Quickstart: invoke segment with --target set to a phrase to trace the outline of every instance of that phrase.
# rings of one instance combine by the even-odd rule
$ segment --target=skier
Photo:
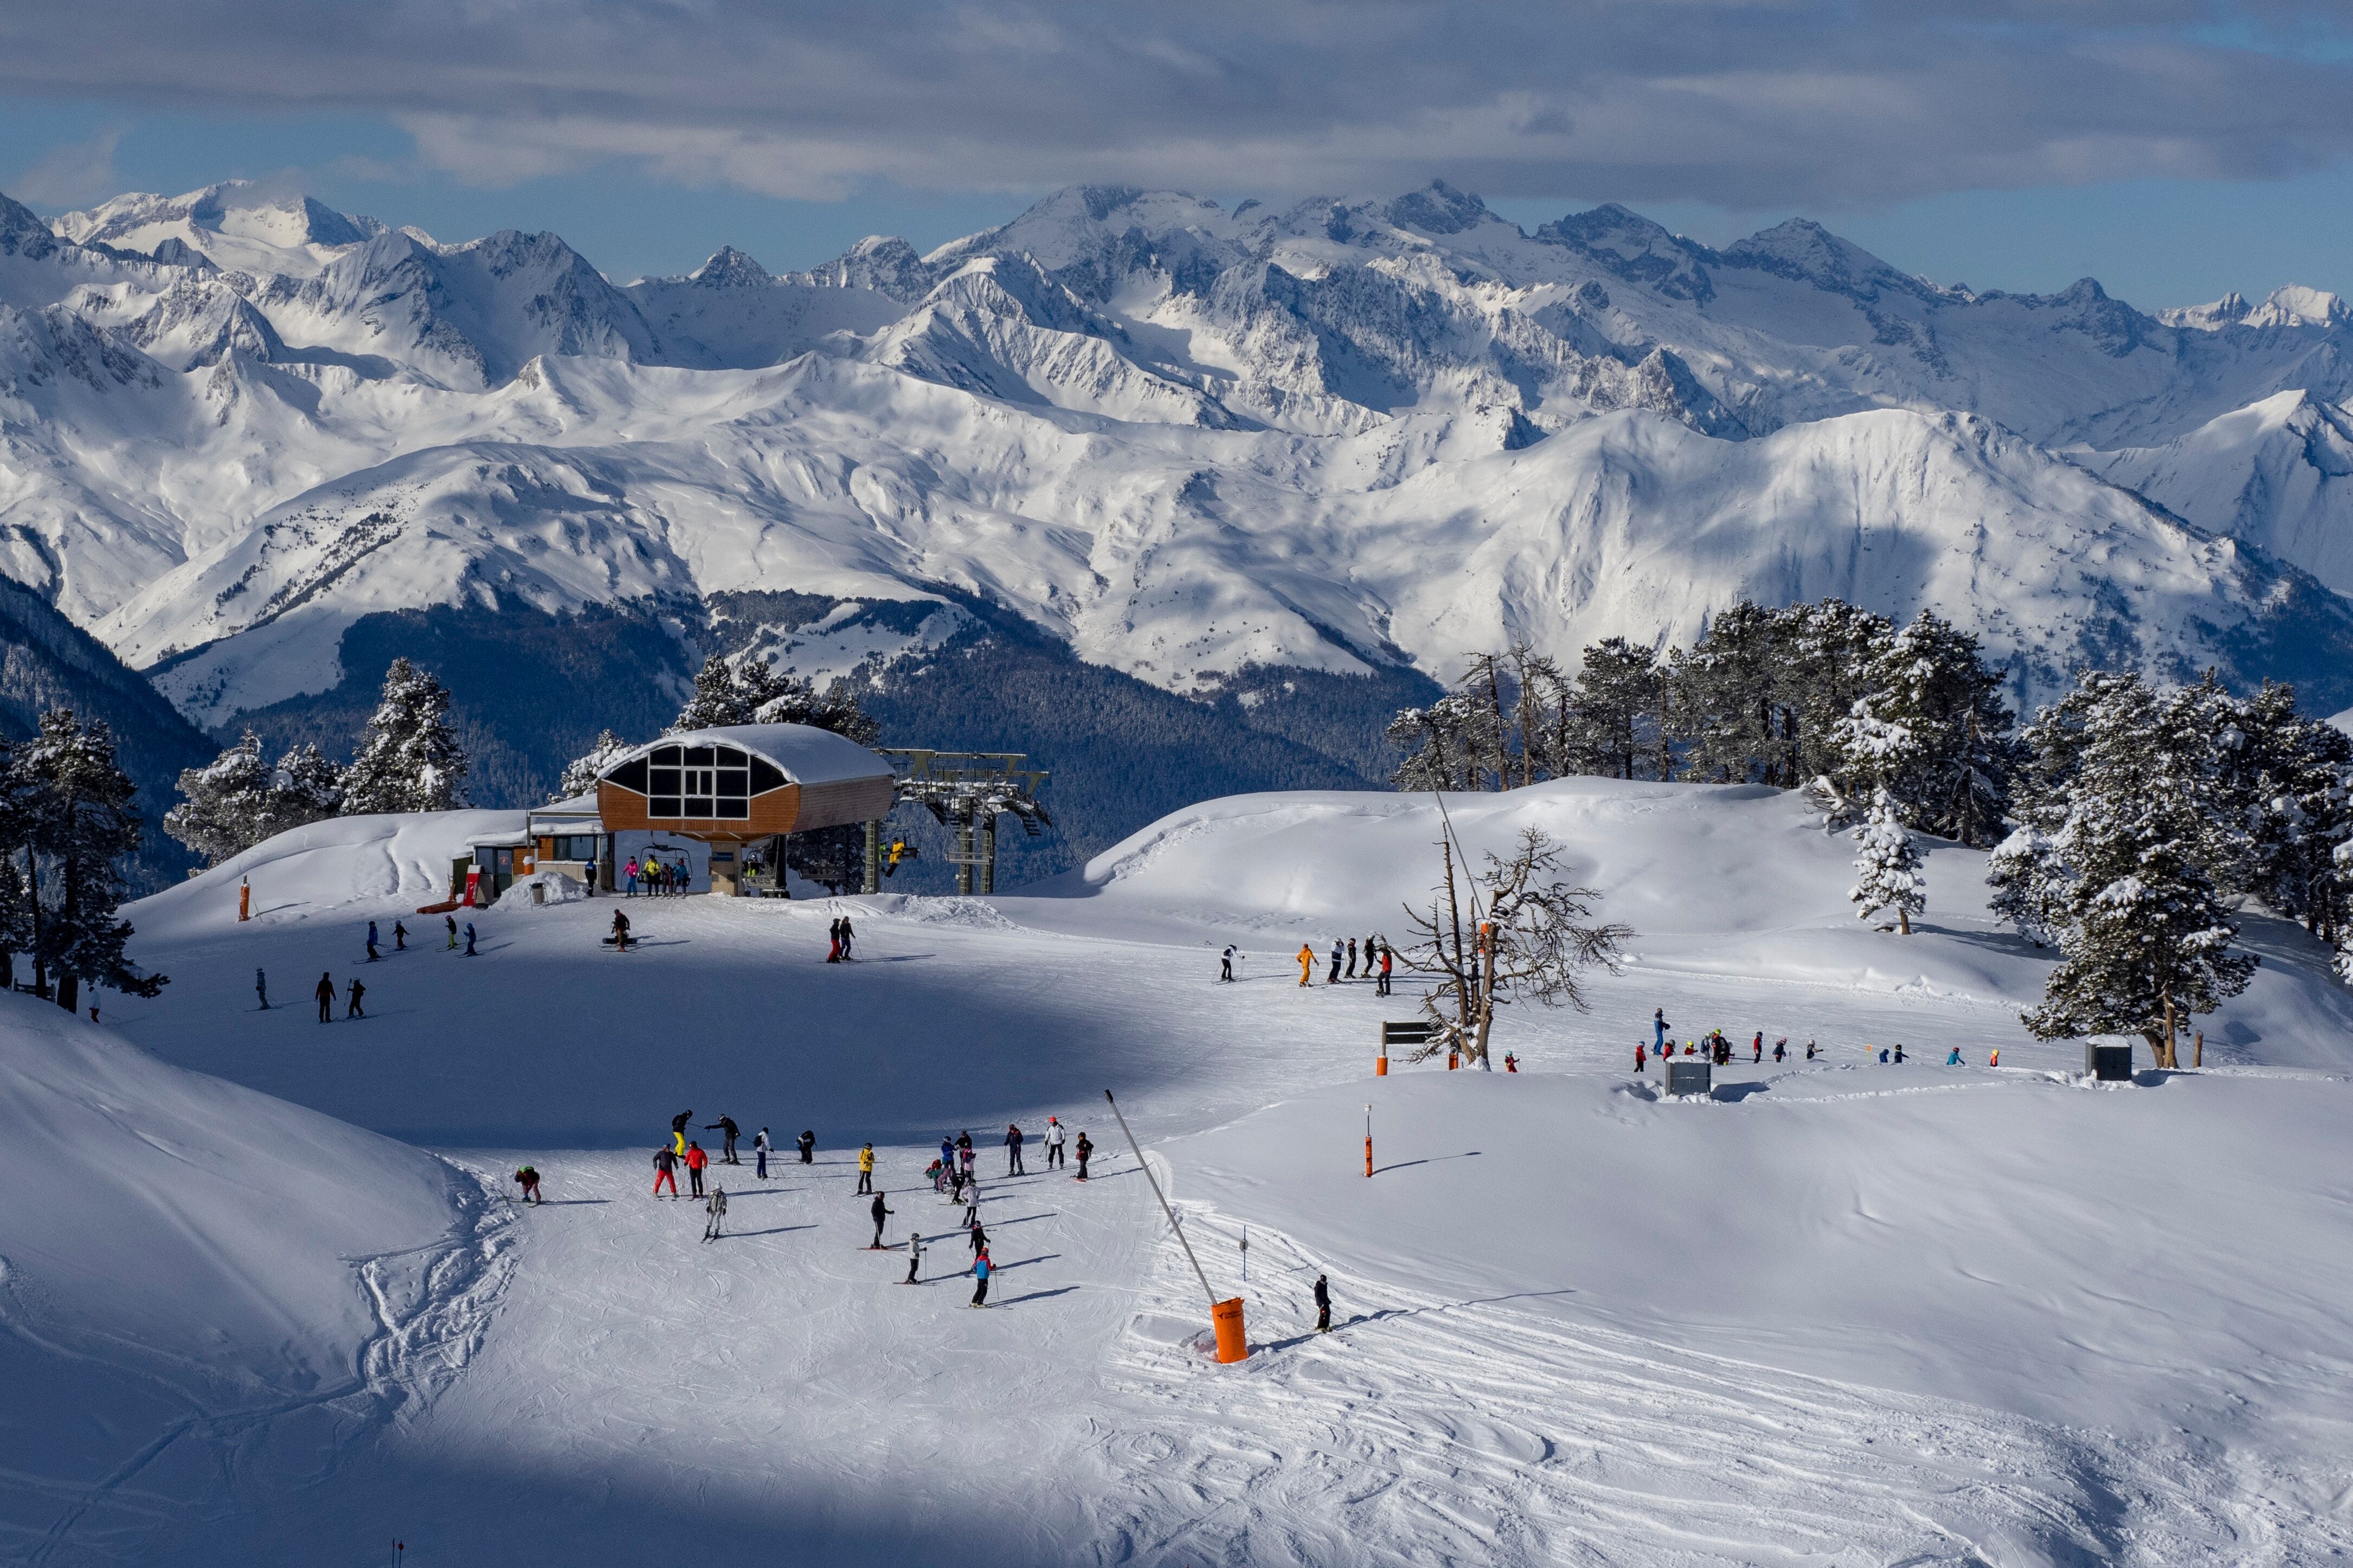
[[[319,1021],[327,1022],[332,1020],[332,1006],[335,994],[335,989],[330,974],[323,973],[314,993],[319,1005]]]
[[[1880,1048],[1878,1052],[1878,1062],[1882,1065],[1887,1065],[1889,1058],[1889,1052],[1884,1048]],[[1871,1048],[1867,1044],[1864,1049],[1868,1052]]]
[[[540,1193],[540,1173],[531,1165],[526,1163],[518,1169],[512,1179],[518,1183],[522,1190],[523,1202],[535,1205],[543,1202]]]
[[[1356,976],[1358,951],[1356,939],[1352,936],[1346,940],[1345,977],[1352,980]]]
[[[813,1152],[816,1140],[813,1131],[804,1129],[797,1141],[801,1163],[807,1164],[813,1163]]]
[[[858,1193],[862,1195],[873,1192],[872,1176],[874,1166],[873,1144],[870,1142],[862,1146],[858,1157],[859,1181]]]
[[[266,975],[263,970],[258,967],[256,971],[256,989],[260,1004],[260,1010],[269,1010],[266,987]]]
[[[940,1148],[941,1160],[945,1177],[946,1186],[960,1187],[960,1179],[956,1173],[956,1155],[953,1140],[944,1134]]]
[[[406,952],[406,938],[407,933],[404,923],[396,920],[394,933],[396,952]]]
[[[1663,1018],[1662,1008],[1654,1009],[1654,1039],[1652,1043],[1652,1054],[1662,1054],[1668,1030],[1670,1026]]]
[[[767,1177],[767,1162],[771,1145],[767,1128],[764,1126],[755,1135],[754,1142],[755,1156],[755,1173],[760,1180],[765,1181]]]
[[[1949,1050],[1946,1065],[1950,1066],[1965,1065],[1956,1046]]]
[[[1335,985],[1340,983],[1343,951],[1341,943],[1335,940],[1331,952],[1329,969],[1327,973],[1327,985]]]
[[[1314,1299],[1318,1310],[1318,1319],[1315,1331],[1320,1333],[1330,1331],[1331,1303],[1327,1278],[1320,1272],[1313,1289]]]
[[[1508,1052],[1504,1060],[1506,1073],[1517,1073],[1516,1056]]]
[[[675,1181],[677,1156],[670,1145],[666,1144],[658,1148],[653,1156],[653,1164],[657,1172],[652,1194],[659,1196],[665,1183],[669,1185],[670,1196],[675,1199],[679,1196]]]
[[[679,1142],[679,1152],[683,1153],[683,1132],[691,1123],[692,1110],[689,1110],[676,1114],[672,1119],[671,1125],[673,1139]]]
[[[878,1193],[874,1194],[870,1210],[874,1225],[874,1237],[869,1250],[882,1250],[882,1231],[885,1218],[895,1212],[886,1208],[883,1194]]]
[[[965,1211],[963,1223],[968,1227],[978,1224],[978,1211],[981,1201],[976,1176],[967,1181],[965,1190]]]
[[[740,1164],[736,1148],[740,1129],[731,1117],[723,1114],[719,1121],[711,1124],[704,1124],[704,1130],[717,1130],[723,1132],[722,1163]]]
[[[445,915],[445,922],[447,929],[447,950],[453,951],[458,947],[458,926],[453,915]]]
[[[1064,1161],[1065,1131],[1056,1117],[1050,1116],[1048,1128],[1045,1134],[1047,1152],[1047,1168],[1050,1170],[1062,1167]]]
[[[1805,1059],[1810,1062],[1816,1059],[1817,1050],[1816,1043],[1810,1039],[1806,1046]]]
[[[1901,1065],[1905,1059],[1904,1047],[1899,1041],[1894,1047],[1894,1060],[1896,1065]]]
[[[1382,942],[1377,991],[1378,995],[1387,996],[1391,994],[1393,952],[1387,943]]]
[[[477,937],[474,925],[470,921],[465,927],[465,956],[479,956],[476,947]]]
[[[347,1019],[364,1017],[362,1003],[365,988],[355,977],[350,984],[346,1016]]]
[[[1009,1124],[1004,1142],[1008,1152],[1008,1175],[1025,1174],[1022,1153],[1025,1136],[1018,1125]]]
[[[1761,1030],[1756,1035],[1752,1043],[1753,1047],[1752,1065],[1761,1064],[1763,1053],[1763,1043]]]
[[[684,1158],[690,1174],[691,1194],[699,1197],[704,1194],[703,1173],[709,1163],[708,1155],[698,1142],[690,1142]]]
[[[1094,1146],[1082,1131],[1077,1139],[1075,1147],[1079,1166],[1076,1180],[1083,1182],[1089,1180],[1088,1164]]]
[[[1989,1067],[1998,1068],[2000,1065],[1999,1058],[1999,1048],[1992,1050],[1989,1055]]]
[[[908,1244],[909,1268],[906,1279],[902,1282],[911,1284],[919,1283],[919,1273],[923,1253],[923,1239],[919,1231],[911,1231]]]
[[[853,961],[854,931],[850,918],[845,914],[840,921],[840,950],[843,962]]]
[[[965,1180],[970,1180],[974,1173],[976,1159],[976,1149],[968,1129],[960,1131],[955,1142],[957,1168]]]
[[[1777,1038],[1773,1052],[1778,1066],[1785,1062],[1787,1052],[1787,1037],[1783,1037]]]
[[[976,1258],[971,1269],[976,1281],[976,1287],[970,1305],[975,1308],[985,1308],[987,1289],[992,1268],[990,1258],[985,1248]]]
[[[1638,1040],[1635,1056],[1635,1070],[1639,1075],[1645,1070],[1645,1050],[1643,1045]]]
[[[368,924],[368,928],[365,944],[367,952],[367,962],[377,962],[379,957],[378,952],[379,941],[377,922],[372,919]]]
[[[1301,967],[1300,986],[1303,988],[1311,984],[1315,956],[1312,945],[1303,942],[1297,958]]]
[[[614,914],[612,925],[612,943],[617,951],[626,952],[629,946],[631,923],[627,916],[620,909],[617,908]]]
[[[624,874],[626,880],[626,897],[634,898],[637,894],[639,869],[637,858],[633,854],[624,867]]]
[[[1229,944],[1222,952],[1219,979],[1222,983],[1234,981],[1233,967],[1235,950],[1232,944]]]
[[[829,923],[829,945],[827,962],[830,963],[840,962],[841,954],[840,920],[837,918]]]
[[[728,1200],[724,1187],[718,1187],[712,1193],[706,1206],[709,1216],[702,1239],[707,1242],[718,1239],[722,1235]]]
[[[968,1227],[968,1239],[972,1253],[976,1256],[987,1250],[989,1243],[985,1228],[976,1221]]]

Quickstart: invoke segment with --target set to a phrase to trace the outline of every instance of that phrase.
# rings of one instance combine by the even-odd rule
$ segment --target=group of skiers
[[[323,972],[313,992],[318,1004],[320,1023],[332,1021],[332,1007],[339,994],[331,972]],[[368,987],[355,977],[350,980],[345,999],[345,1019],[365,1018],[363,1002]],[[370,920],[364,938],[365,962],[380,962],[381,939],[377,921]],[[266,970],[257,966],[255,983],[259,1011],[271,1010],[268,994]],[[465,955],[477,957],[475,928],[470,921],[463,927]],[[406,952],[407,931],[404,923],[396,921],[394,928],[395,952]],[[448,932],[448,948],[453,952],[459,945],[459,924],[452,916],[445,917]]]
[[[691,891],[691,875],[688,860],[681,853],[675,861],[666,864],[650,852],[641,860],[633,855],[622,868],[627,897],[636,897],[642,887],[647,896],[681,896]]]
[[[1324,984],[1336,985],[1361,978],[1374,980],[1377,995],[1390,995],[1395,954],[1385,940],[1375,934],[1365,938],[1360,948],[1357,939],[1335,940],[1330,949]],[[1299,986],[1312,986],[1319,956],[1313,943],[1303,943],[1295,958],[1300,966]],[[1220,981],[1234,980],[1232,966],[1238,955],[1235,946],[1228,945],[1221,959]]]
[[[1635,1048],[1634,1071],[1643,1072],[1651,1055],[1664,1060],[1677,1055],[1662,1009],[1655,1009],[1652,1022],[1653,1038],[1647,1048],[1639,1040]],[[1703,1055],[1715,1066],[1730,1065],[1737,1049],[1718,1027],[1694,1040],[1683,1041],[1683,1056]],[[1867,1060],[1876,1049],[1876,1061],[1884,1065],[1901,1065],[1907,1059],[1900,1041],[1891,1048],[1862,1046]],[[1769,1051],[1777,1065],[1785,1062],[1792,1052],[1787,1036],[1777,1038]],[[1760,1065],[1767,1052],[1761,1029],[1749,1041],[1753,1065]],[[1810,1038],[1803,1047],[1803,1060],[1811,1062],[1817,1059],[1821,1048]],[[1948,1050],[1946,1066],[1967,1066],[1957,1047]],[[1989,1054],[1989,1066],[1999,1068],[2000,1056],[1997,1048]]]

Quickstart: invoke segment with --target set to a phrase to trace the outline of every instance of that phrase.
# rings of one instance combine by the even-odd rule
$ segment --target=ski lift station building
[[[777,723],[723,727],[670,734],[620,754],[604,768],[594,792],[532,811],[522,833],[503,842],[477,844],[474,858],[492,896],[533,869],[561,869],[608,889],[616,886],[617,868],[649,854],[688,861],[691,889],[729,895],[748,890],[745,872],[754,862],[776,868],[782,857],[760,852],[774,839],[826,827],[880,823],[892,810],[897,784],[893,768],[882,756],[841,736],[810,726]]]

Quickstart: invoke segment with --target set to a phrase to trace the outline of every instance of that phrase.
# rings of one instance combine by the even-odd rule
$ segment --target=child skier
[[[717,1187],[712,1194],[707,1204],[708,1219],[702,1239],[707,1242],[718,1239],[722,1234],[728,1203],[724,1187]]]
[[[1082,1182],[1088,1181],[1088,1163],[1094,1146],[1082,1131],[1076,1142],[1075,1150],[1078,1159],[1078,1173],[1075,1179]]]
[[[813,1163],[813,1151],[816,1140],[813,1131],[804,1129],[797,1141],[801,1163],[808,1164]]]
[[[396,952],[405,952],[406,932],[405,924],[396,920],[394,933]]]
[[[908,1241],[909,1268],[903,1283],[920,1283],[919,1273],[923,1253],[923,1239],[919,1231],[912,1231]]]
[[[984,1249],[976,1257],[972,1268],[977,1285],[970,1305],[975,1308],[985,1308],[987,1295],[992,1267],[988,1253]]]

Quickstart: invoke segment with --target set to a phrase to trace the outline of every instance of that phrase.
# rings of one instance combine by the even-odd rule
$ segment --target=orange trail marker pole
[[[241,922],[249,920],[250,891],[249,883],[241,878],[239,891],[239,910],[238,919]]]

